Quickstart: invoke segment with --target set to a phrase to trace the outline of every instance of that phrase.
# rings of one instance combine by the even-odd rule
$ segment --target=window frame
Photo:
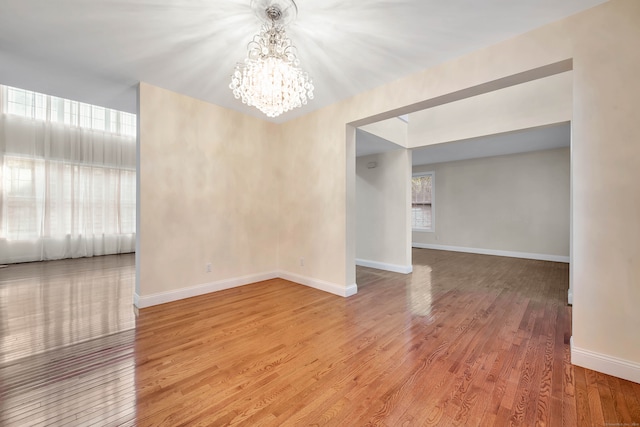
[[[426,171],[422,172],[418,172],[412,173],[412,180],[416,177],[427,176],[431,176],[431,228],[414,227],[413,220],[413,215],[411,220],[412,230],[414,232],[423,232],[434,233],[435,231],[435,192],[435,171]],[[413,188],[412,186],[411,201],[411,209],[413,209]]]

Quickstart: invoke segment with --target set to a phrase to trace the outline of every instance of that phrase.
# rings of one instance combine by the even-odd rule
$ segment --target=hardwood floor
[[[73,261],[54,262],[48,267],[31,266],[31,273],[18,265],[0,270],[1,324],[0,425],[134,425],[145,426],[274,425],[357,425],[574,426],[632,425],[640,422],[640,385],[577,367],[569,364],[570,308],[566,304],[568,265],[558,263],[414,249],[414,274],[405,275],[358,267],[357,276],[359,294],[346,299],[277,279],[141,310],[134,330],[131,304],[133,258],[119,257],[73,266]],[[45,289],[47,282],[59,288]]]
[[[134,254],[119,255],[67,260],[16,264],[0,270],[0,364],[24,357],[106,335],[135,328],[135,318],[132,306],[132,299],[135,283]]]
[[[110,418],[135,414],[135,356],[133,351],[135,336],[135,317],[132,305],[132,298],[135,280],[134,255],[117,255],[82,259],[16,264],[0,270],[0,426],[24,426],[108,425]],[[119,425],[116,418],[112,425]]]

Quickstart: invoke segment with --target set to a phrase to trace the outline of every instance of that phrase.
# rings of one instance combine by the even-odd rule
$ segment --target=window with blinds
[[[433,231],[434,227],[433,202],[434,200],[434,172],[414,174],[412,178],[412,229],[419,231]]]

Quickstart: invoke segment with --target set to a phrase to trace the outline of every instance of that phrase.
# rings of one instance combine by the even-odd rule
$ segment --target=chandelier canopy
[[[229,86],[236,99],[241,99],[243,103],[257,108],[269,117],[275,117],[294,108],[307,104],[308,100],[312,100],[314,87],[309,75],[301,69],[291,41],[286,35],[284,26],[294,20],[298,12],[294,0],[252,0],[252,7],[258,16],[265,22],[261,30],[248,45],[248,54],[244,62],[237,64]]]

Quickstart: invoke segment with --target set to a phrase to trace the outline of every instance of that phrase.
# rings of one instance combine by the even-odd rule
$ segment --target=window
[[[136,137],[136,115],[70,100],[6,86],[6,113],[36,120],[48,120],[53,123],[62,123],[66,125],[132,137]]]
[[[36,93],[29,91],[13,88],[8,88],[7,99],[7,113],[42,120],[46,119],[46,96],[42,94]]]
[[[37,237],[38,233],[36,198],[36,164],[37,160],[5,157],[4,161],[3,180],[4,195],[2,201],[4,221],[0,236],[16,240],[29,240]]]
[[[412,178],[412,229],[418,231],[433,231],[434,227],[433,201],[434,199],[434,172],[421,173],[414,174]]]
[[[5,190],[2,199],[0,237],[12,240],[28,240],[43,237],[56,237],[101,234],[115,235],[135,233],[136,203],[136,181],[135,170],[86,165],[9,156],[4,156],[4,178],[2,184]]]

